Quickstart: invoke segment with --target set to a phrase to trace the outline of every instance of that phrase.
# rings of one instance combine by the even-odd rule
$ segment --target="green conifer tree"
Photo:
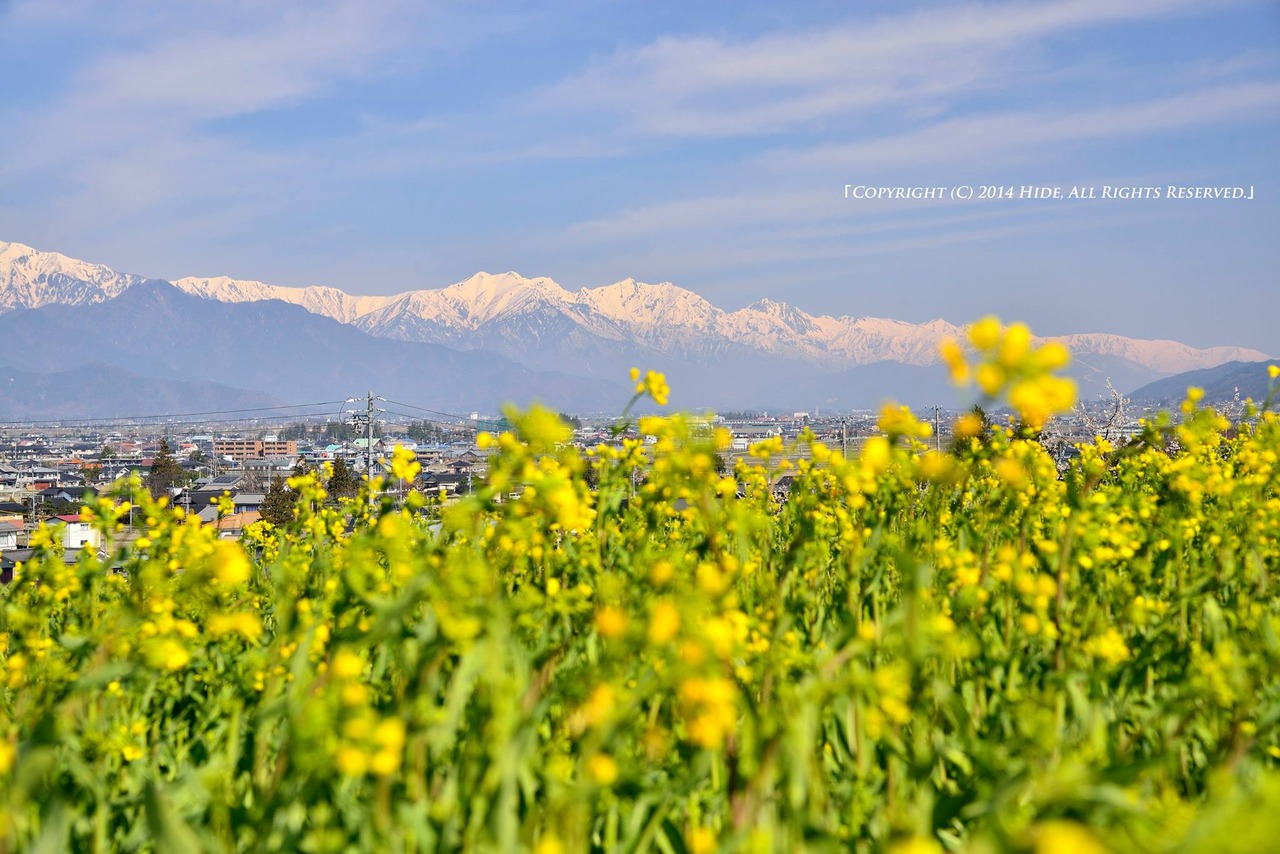
[[[351,470],[343,458],[339,457],[333,462],[333,472],[326,487],[330,495],[334,497],[353,497],[359,492],[360,481]]]
[[[167,439],[162,439],[157,452],[152,462],[152,466],[147,478],[147,486],[152,495],[156,497],[169,494],[169,490],[184,483],[186,479],[186,472],[174,456]]]
[[[261,518],[275,526],[281,526],[286,525],[294,519],[294,507],[297,497],[296,493],[287,487],[283,478],[277,476],[272,479],[269,490],[265,495],[261,508]]]

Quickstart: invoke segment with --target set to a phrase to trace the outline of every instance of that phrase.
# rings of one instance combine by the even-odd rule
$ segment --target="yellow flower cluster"
[[[664,374],[650,370],[645,372],[641,380],[641,371],[637,368],[631,368],[631,381],[636,383],[635,390],[636,395],[648,395],[658,406],[667,406],[670,390]]]
[[[1070,409],[1076,402],[1075,382],[1054,373],[1070,364],[1070,352],[1060,342],[1052,341],[1036,346],[1030,331],[1025,325],[1016,323],[1005,328],[996,317],[987,317],[968,327],[968,343],[977,356],[977,363],[971,362],[964,346],[953,338],[942,342],[940,353],[956,385],[965,385],[974,380],[987,400],[995,401],[1006,395],[1009,404],[1018,414],[1024,424],[1034,430],[1040,430],[1051,416]]]
[[[722,677],[691,677],[680,686],[679,697],[689,740],[702,747],[714,750],[722,749],[726,738],[734,731],[737,723],[736,692],[733,683]]]
[[[421,463],[417,462],[415,452],[397,444],[393,450],[391,469],[393,476],[399,480],[413,483],[422,471]]]
[[[369,773],[382,777],[386,777],[396,773],[401,767],[405,736],[404,724],[401,720],[393,718],[378,720],[368,714],[348,718],[342,729],[342,741],[336,753],[337,768],[342,774],[357,776]]]
[[[1111,628],[1101,635],[1086,642],[1085,647],[1089,653],[1112,665],[1118,664],[1131,658],[1132,654],[1125,642],[1124,637],[1115,628]]]

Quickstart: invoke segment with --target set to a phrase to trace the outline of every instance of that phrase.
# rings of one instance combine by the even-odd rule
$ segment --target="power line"
[[[200,427],[207,426],[212,428],[235,424],[262,424],[264,417],[204,419],[148,424],[132,424],[125,422],[114,424],[103,424],[95,422],[56,422],[59,427],[65,429],[73,429],[97,427],[107,427],[127,429],[133,427],[144,427],[157,428],[162,426],[177,427]],[[0,422],[0,429],[10,430],[23,426],[22,424],[6,426]]]
[[[181,426],[216,426],[246,423],[260,424],[264,419],[261,415],[256,417],[207,419],[182,421],[172,421],[163,423],[135,425],[142,427]],[[103,427],[110,426],[125,427],[136,426],[125,423],[111,425],[94,422],[55,422],[59,426],[67,428],[94,427]],[[0,422],[0,427],[7,429],[13,429],[29,422],[7,426]]]
[[[342,403],[345,401],[326,401],[313,403],[293,404],[264,407],[218,410],[199,412],[148,414],[144,415],[110,416],[95,418],[32,419],[0,421],[0,427],[9,427],[45,425],[90,426],[107,424],[113,422],[128,422],[148,420],[190,418],[200,416],[210,416],[272,411],[328,406]],[[255,418],[248,419],[217,419],[223,421],[260,420]]]
[[[457,428],[478,432],[482,429],[497,429],[503,427],[506,423],[505,418],[475,418],[454,413],[445,412],[396,401],[385,401],[392,404],[457,420],[464,423],[458,424],[447,422],[442,422],[436,419],[430,419],[406,413],[396,413],[403,417],[416,418],[420,420],[443,424]]]
[[[141,426],[160,426],[160,424],[150,425],[140,422],[158,422],[176,426],[208,424],[222,424],[258,422],[276,415],[287,417],[287,410],[293,410],[334,406],[340,407],[353,401],[349,399],[262,407],[186,412],[142,414],[85,418],[18,419],[0,421],[0,430],[24,427],[53,426],[64,428],[127,425],[137,423]],[[395,416],[474,432],[478,429],[476,420],[467,415],[442,411],[401,401],[385,400],[388,404],[416,411],[410,412],[388,409],[381,411]],[[220,416],[241,415],[245,413],[263,413],[257,416],[232,418]],[[304,413],[309,417],[322,416],[331,417],[325,412]],[[481,419],[481,423],[498,423],[491,420]],[[341,421],[342,409],[335,416]],[[438,416],[434,418],[416,413]]]
[[[418,414],[403,412],[393,409],[388,409],[381,410],[386,414],[408,419],[414,421],[433,424],[460,430],[475,431],[476,428],[470,424],[459,424],[452,421],[447,421],[436,418],[431,418]]]
[[[450,418],[455,418],[464,421],[468,421],[473,420],[468,416],[461,415],[454,413],[444,412],[397,401],[387,400],[386,402],[390,404]]]

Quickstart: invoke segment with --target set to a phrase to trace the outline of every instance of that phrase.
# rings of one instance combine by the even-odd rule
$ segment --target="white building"
[[[17,538],[20,528],[11,522],[3,521],[0,524],[0,551],[7,551],[17,548]]]
[[[64,524],[62,543],[65,549],[80,549],[85,547],[98,548],[101,544],[101,534],[87,523],[82,521],[75,515],[62,515],[55,518]]]

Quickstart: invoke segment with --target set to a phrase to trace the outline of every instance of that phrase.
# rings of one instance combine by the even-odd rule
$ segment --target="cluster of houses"
[[[399,484],[402,489],[414,488],[453,495],[467,492],[487,472],[486,455],[468,442],[422,445],[406,437],[388,436],[375,440],[371,453],[365,439],[339,444],[312,444],[268,436],[261,438],[204,436],[165,441],[185,476],[170,492],[170,501],[217,528],[220,537],[238,538],[247,526],[260,519],[262,506],[273,479],[290,477],[300,468],[313,469],[341,459],[357,477],[365,475],[371,456],[374,475],[384,474],[385,460],[397,444],[415,451],[423,469],[415,484]],[[0,442],[0,581],[10,581],[14,564],[29,558],[28,536],[39,522],[58,523],[67,562],[74,562],[82,548],[102,548],[98,535],[78,518],[84,497],[113,488],[121,479],[136,474],[146,483],[162,440],[112,436],[66,437],[30,435]],[[219,505],[229,495],[233,510],[227,514]]]
[[[455,496],[469,492],[487,472],[487,453],[475,447],[471,433],[459,434],[458,441],[424,444],[405,436],[385,435],[369,448],[365,439],[336,443],[298,441],[269,434],[254,436],[221,436],[210,433],[163,440],[186,476],[170,491],[171,501],[217,529],[220,537],[239,538],[246,527],[260,519],[262,507],[274,478],[288,478],[300,467],[310,470],[341,459],[357,478],[365,474],[371,461],[374,475],[386,474],[384,461],[397,444],[414,451],[423,468],[415,483],[396,486]],[[24,548],[33,525],[43,521],[59,522],[68,561],[74,561],[79,549],[102,547],[93,531],[79,521],[78,512],[85,495],[109,489],[121,479],[136,474],[145,482],[161,449],[161,438],[114,434],[54,435],[33,434],[0,440],[0,577],[7,580],[14,564],[30,554]],[[792,437],[806,426],[832,433],[828,438],[835,443],[874,431],[874,416],[868,412],[857,418],[811,419],[807,412],[772,417],[757,414],[716,420],[733,434],[732,455],[744,454],[752,443],[773,436]],[[577,429],[574,442],[585,447],[618,440],[608,419]],[[785,476],[774,488],[781,496],[791,487]],[[229,495],[233,512],[226,513],[222,497]]]

